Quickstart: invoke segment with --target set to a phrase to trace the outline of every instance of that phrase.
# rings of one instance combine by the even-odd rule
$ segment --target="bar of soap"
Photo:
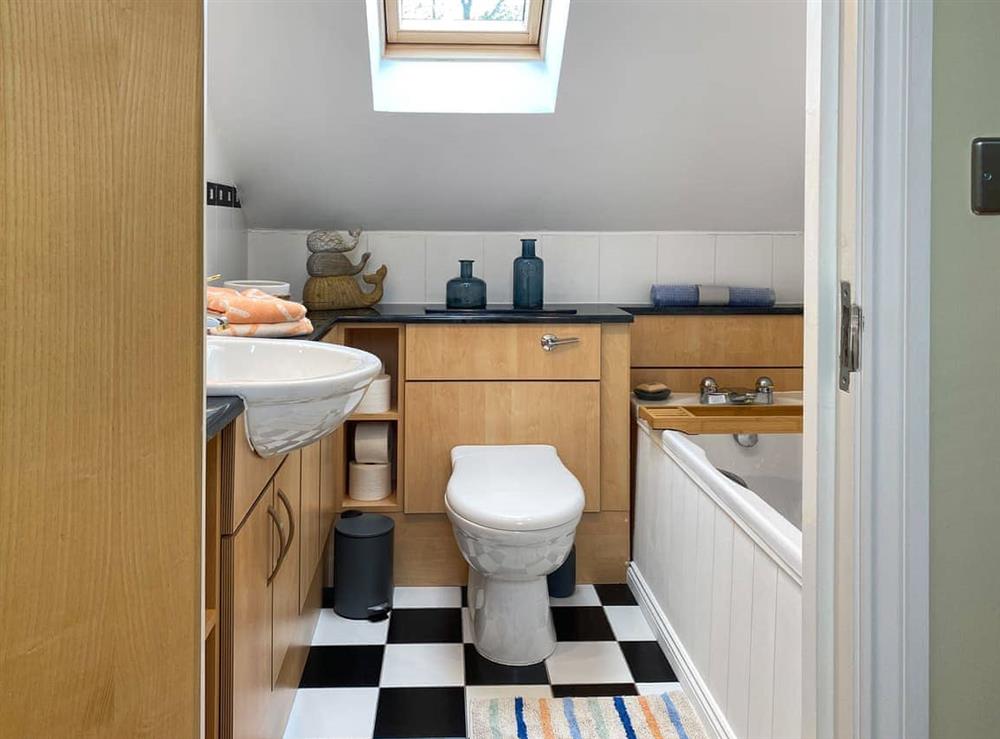
[[[644,383],[636,386],[633,391],[637,398],[641,400],[654,401],[660,401],[668,399],[672,391],[667,386],[661,383]]]

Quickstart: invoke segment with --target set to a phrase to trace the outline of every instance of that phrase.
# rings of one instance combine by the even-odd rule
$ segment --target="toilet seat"
[[[446,502],[455,514],[475,524],[499,531],[535,531],[557,527],[578,519],[584,509],[584,494],[580,483],[561,461],[554,447],[549,445],[505,445],[501,446],[459,446],[452,449],[453,470],[446,491]]]

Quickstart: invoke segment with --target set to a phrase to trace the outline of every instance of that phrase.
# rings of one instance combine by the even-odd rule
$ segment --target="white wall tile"
[[[716,240],[716,269],[715,282],[720,285],[740,287],[772,287],[772,236],[768,234],[719,234]]]
[[[577,233],[554,232],[528,235],[538,238],[537,254],[545,260],[545,302],[580,302],[645,303],[651,282],[775,287],[780,302],[802,302],[802,234],[674,232]],[[510,303],[512,262],[520,253],[520,233],[486,232],[374,232],[363,235],[358,250],[349,256],[356,262],[365,250],[373,253],[366,272],[372,272],[384,263],[388,266],[384,303],[444,302],[446,281],[457,274],[459,258],[476,259],[474,273],[487,281],[489,303]],[[306,231],[249,231],[245,277],[286,280],[291,284],[293,296],[299,298],[306,278]],[[225,258],[241,251],[242,212],[237,210],[235,223],[229,220],[219,226],[219,217],[233,218],[232,209],[207,208],[205,221],[206,263],[229,277],[240,270],[242,262]],[[212,229],[228,234],[221,247]]]
[[[411,233],[394,232],[369,235],[369,249],[372,253],[368,271],[374,271],[382,264],[386,264],[388,268],[383,301],[389,303],[423,303],[426,299],[426,261],[425,238],[424,233]]]
[[[517,233],[485,233],[484,238],[484,263],[483,277],[487,282],[488,302],[493,303],[506,304],[512,302],[512,279],[514,259],[521,255],[521,238],[531,238]],[[541,243],[536,248],[536,255],[542,257]]]
[[[599,237],[600,252],[599,271],[599,298],[601,302],[640,303],[648,302],[651,284],[656,281],[657,265],[657,236],[653,233],[602,233]]]
[[[660,284],[715,284],[715,266],[716,238],[713,234],[686,232],[661,233],[658,237],[656,282]]]
[[[432,233],[426,235],[426,301],[433,303],[444,303],[446,296],[446,284],[448,280],[459,275],[460,268],[458,261],[462,259],[474,259],[473,274],[484,279],[484,266],[483,235],[479,233]],[[492,299],[489,293],[489,285],[487,285],[487,298]]]
[[[541,237],[544,253],[544,303],[565,303],[569,302],[590,303],[599,301],[599,239],[597,234],[578,233],[546,233]]]
[[[773,254],[772,279],[777,301],[781,303],[801,303],[804,299],[804,242],[802,234],[775,234],[773,238]]]

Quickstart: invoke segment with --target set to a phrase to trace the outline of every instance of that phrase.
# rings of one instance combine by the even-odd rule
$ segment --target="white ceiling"
[[[799,230],[802,226],[803,194],[805,11],[803,0],[572,0],[556,113],[547,116],[373,113],[363,0],[210,0],[207,35],[208,100],[220,141],[240,192],[250,228],[364,227],[370,230]]]

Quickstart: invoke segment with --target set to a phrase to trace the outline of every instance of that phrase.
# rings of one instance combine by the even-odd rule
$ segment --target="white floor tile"
[[[461,589],[457,587],[398,587],[394,589],[393,608],[457,608],[461,606]]]
[[[380,687],[411,687],[462,686],[464,682],[464,648],[462,644],[389,644],[385,650],[380,683]]]
[[[377,688],[316,688],[298,690],[284,735],[285,739],[324,739],[370,737],[373,732],[379,692]]]
[[[631,683],[633,678],[617,642],[558,642],[555,652],[546,661],[551,684]]]
[[[605,606],[604,610],[617,640],[622,641],[655,641],[655,636],[646,621],[639,606]]]
[[[462,608],[462,635],[463,643],[473,643],[473,631],[469,608]]]
[[[682,689],[681,682],[666,682],[664,683],[636,683],[637,690],[640,695],[659,695],[666,692],[671,692]]]
[[[312,645],[361,645],[384,644],[387,640],[389,619],[376,622],[372,622],[365,620],[348,619],[340,616],[331,609],[322,609],[312,640]]]
[[[601,606],[599,597],[593,585],[577,585],[574,594],[565,598],[550,598],[550,605],[554,607],[559,606]]]

